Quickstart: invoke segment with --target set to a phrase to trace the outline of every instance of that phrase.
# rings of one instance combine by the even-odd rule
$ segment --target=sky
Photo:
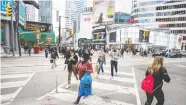
[[[65,6],[66,0],[52,0],[53,2],[53,8],[52,12],[53,12],[52,14],[54,31],[57,36],[58,34],[58,28],[55,28],[59,26],[59,22],[58,24],[56,17],[56,13],[57,9],[59,11],[59,15],[61,16],[65,16]],[[128,13],[130,14],[132,10],[131,11],[132,7],[132,0],[115,0],[115,12],[123,12]],[[62,17],[61,19],[62,21],[62,28],[65,28],[65,18]],[[90,0],[91,3],[92,0]]]

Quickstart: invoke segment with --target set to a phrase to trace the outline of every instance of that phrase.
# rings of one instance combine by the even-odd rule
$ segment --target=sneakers
[[[101,73],[104,75],[104,72]]]
[[[69,83],[66,87],[67,90],[70,86]]]

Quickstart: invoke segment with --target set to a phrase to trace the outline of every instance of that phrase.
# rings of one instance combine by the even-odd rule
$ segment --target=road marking
[[[38,101],[43,99],[44,98],[48,96],[52,93],[55,93],[56,91],[56,89],[53,89],[52,91],[42,96],[37,99]],[[66,85],[67,85],[68,81],[66,81],[66,82],[62,84],[59,86],[58,86],[57,90],[58,89]]]
[[[173,64],[179,67],[186,67],[186,66],[177,64]]]
[[[92,81],[92,90],[101,89],[109,91],[113,91],[126,94],[131,94],[131,93],[135,95],[135,88],[129,87],[127,87],[116,85],[105,83],[96,82]],[[72,81],[71,79],[71,84],[77,84],[75,79],[73,79]]]
[[[120,78],[122,77],[116,77],[116,76],[111,80],[116,81],[130,83],[135,83],[134,79],[130,78],[122,78],[124,77]],[[103,79],[110,80],[111,76],[102,75],[97,78],[99,79]],[[91,75],[95,78],[97,75]]]
[[[137,84],[136,77],[135,76],[134,67],[132,67],[132,70],[134,75],[133,76],[135,83],[136,95],[137,101],[137,105],[141,105],[141,102],[138,89]]]
[[[19,78],[28,77],[33,74],[30,74],[32,73],[28,74],[15,74],[5,75],[1,75],[1,79],[8,79],[13,78],[11,79]]]
[[[133,76],[133,73],[120,72],[118,72],[118,74],[130,76]],[[104,73],[112,73],[110,71],[106,70],[105,69]],[[97,72],[96,71],[96,73],[97,73]]]
[[[97,95],[93,95],[87,98],[85,99],[87,100],[81,100],[82,105],[83,104],[92,105],[133,105],[135,104],[130,104],[125,102],[117,101],[110,99],[108,100],[110,101],[105,101],[104,99]],[[73,91],[65,89],[60,88],[59,91],[59,92],[63,94],[51,94],[50,96],[54,97],[63,101],[74,102],[72,101],[76,100],[78,93],[78,92]]]
[[[9,94],[1,95],[1,98],[4,99],[3,101],[8,101],[8,102],[3,104],[3,105],[7,105],[11,103],[23,88],[23,86],[25,86],[30,80],[34,75],[35,73],[36,72],[32,73],[26,81],[14,82],[1,83],[1,88],[7,88],[15,87],[19,87],[19,89],[15,92],[11,94]],[[2,87],[2,83],[4,86]],[[0,101],[2,102],[2,100]]]
[[[15,82],[9,82],[1,83],[1,89],[8,88],[19,87],[24,86],[25,82],[26,81],[17,81]]]

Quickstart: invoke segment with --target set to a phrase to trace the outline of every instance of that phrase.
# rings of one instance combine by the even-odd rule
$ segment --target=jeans
[[[145,104],[146,105],[151,105],[152,101],[153,101],[153,97],[155,97],[157,100],[157,104],[155,105],[164,105],[164,94],[162,90],[157,90],[159,91],[156,91],[152,94],[150,94],[146,92],[147,100]]]
[[[99,74],[101,68],[103,74],[104,71],[103,66],[104,61],[99,61],[99,66],[97,74]]]
[[[56,61],[56,59],[52,58],[53,62],[52,65],[52,69],[55,65],[55,68],[57,66]]]
[[[76,65],[73,65],[73,63],[71,68],[67,68],[72,70],[68,70],[68,82],[69,86],[71,83],[71,79],[72,71],[73,73],[76,78],[77,81],[78,79],[76,68]]]
[[[48,53],[45,53],[45,57],[48,58]]]
[[[118,70],[117,65],[118,62],[116,61],[112,61],[111,59],[111,74],[112,78],[114,74],[113,70],[115,67],[115,69],[116,74]]]

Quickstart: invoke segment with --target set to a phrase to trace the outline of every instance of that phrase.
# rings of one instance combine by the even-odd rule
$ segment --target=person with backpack
[[[68,69],[68,83],[66,87],[67,88],[69,88],[71,83],[71,77],[73,71],[74,77],[75,75],[77,82],[78,80],[76,68],[76,65],[78,61],[78,56],[76,54],[75,50],[71,50],[70,53],[71,57],[68,59],[69,63],[68,66],[69,64]]]
[[[85,97],[92,94],[91,92],[93,92],[89,90],[87,94],[87,92],[82,92],[81,89],[82,91],[84,87],[85,88],[84,86],[81,86],[81,82],[83,84],[85,78],[83,77],[88,75],[90,80],[91,78],[90,74],[93,72],[93,69],[91,61],[89,59],[90,57],[88,56],[90,56],[88,51],[89,50],[85,49],[85,52],[82,58],[82,60],[79,60],[77,66],[78,64],[77,69],[78,73],[80,82],[79,90],[77,99],[76,100],[74,103],[75,105],[78,104],[79,104],[79,102],[82,96],[86,96]],[[88,86],[85,87],[90,89],[93,87],[91,85],[93,84],[88,84]]]
[[[51,60],[50,60],[52,64],[52,68],[54,68],[54,66],[57,67],[56,60],[56,58],[59,58],[57,51],[55,48],[52,48],[51,53]]]
[[[163,80],[168,83],[169,83],[171,79],[170,78],[166,69],[163,65],[163,59],[162,57],[159,57],[155,58],[152,64],[152,66],[147,69],[146,74],[145,72],[146,77],[142,82],[142,88],[145,92],[146,90],[147,102],[146,100],[145,105],[151,105],[152,101],[154,96],[157,100],[157,104],[155,105],[164,105],[164,93],[162,89],[163,85]]]

